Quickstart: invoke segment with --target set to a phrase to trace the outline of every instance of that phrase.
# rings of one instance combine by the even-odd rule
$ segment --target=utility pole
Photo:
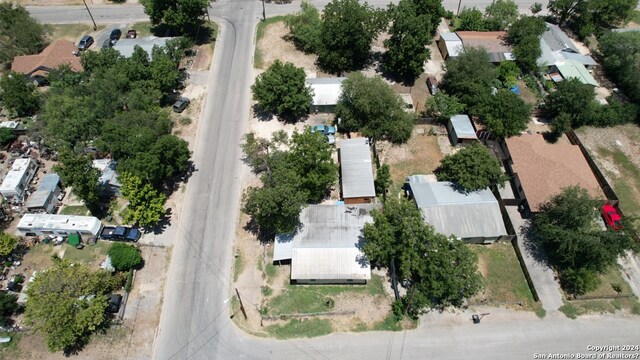
[[[89,14],[94,26],[93,29],[95,31],[97,30],[97,26],[95,21],[87,5],[85,0],[83,0],[84,5],[86,8]]]
[[[239,301],[240,306],[240,310],[241,310],[246,321],[247,319],[247,315],[244,307],[238,290],[235,288],[236,293]]]
[[[456,16],[460,15],[459,14],[462,0],[459,0],[459,3],[457,9]]]
[[[262,21],[266,21],[265,5],[265,0],[262,0],[263,13],[263,17]]]

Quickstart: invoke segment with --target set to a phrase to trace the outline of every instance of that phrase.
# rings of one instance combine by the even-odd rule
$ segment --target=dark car
[[[83,51],[88,49],[94,42],[94,41],[93,37],[88,35],[84,35],[81,39],[77,46],[78,50]]]
[[[111,43],[114,44],[119,40],[122,35],[122,31],[119,29],[115,29],[111,31],[110,36],[109,38]]]
[[[126,38],[131,39],[135,39],[137,36],[137,31],[135,30],[128,30],[126,37]]]
[[[102,49],[107,49],[112,47],[113,45],[113,44],[110,39],[105,39],[102,46]]]
[[[189,105],[190,101],[188,98],[184,97],[180,97],[173,105],[173,111],[177,113],[180,113]]]
[[[107,240],[118,241],[127,241],[136,242],[140,238],[141,234],[137,227],[115,226],[104,226],[100,234],[100,238]]]
[[[32,81],[35,86],[47,86],[50,84],[48,79],[45,77],[41,75],[33,75],[31,78]]]
[[[108,313],[116,313],[119,311],[121,304],[122,300],[122,296],[118,294],[109,294],[111,295],[107,295],[108,301],[108,306],[105,311]]]

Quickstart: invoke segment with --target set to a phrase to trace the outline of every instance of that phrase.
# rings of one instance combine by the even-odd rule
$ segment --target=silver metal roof
[[[313,90],[312,103],[314,105],[336,105],[342,92],[341,84],[347,78],[343,77],[338,77],[336,78],[306,78],[306,84]]]
[[[450,119],[454,131],[455,131],[457,138],[466,139],[477,139],[476,132],[470,119],[467,115],[453,115]]]
[[[502,218],[497,200],[489,189],[466,193],[458,191],[451,182],[428,182],[412,183],[410,180],[409,185],[415,201],[417,205],[422,211],[425,221],[433,226],[437,232],[447,235],[453,235],[461,239],[479,237],[493,237],[507,234]]]
[[[539,66],[552,66],[559,62],[566,60],[576,60],[587,66],[594,66],[598,64],[596,62],[591,56],[582,54],[572,41],[557,25],[546,23],[547,29],[540,38],[541,55],[538,59],[537,62]]]
[[[576,53],[580,53],[578,49],[560,27],[554,24],[549,23],[545,23],[548,29],[543,33],[541,37],[549,47],[553,51],[564,50],[568,50]]]
[[[340,157],[342,192],[344,198],[375,197],[375,193],[371,154],[368,139],[364,138],[356,138],[352,139],[344,139],[339,142],[340,150]]]
[[[369,214],[374,207],[372,204],[356,205],[311,205],[303,209],[300,215],[300,226],[295,234],[282,234],[275,237],[273,261],[292,259],[292,279],[370,279],[370,266],[360,249],[364,240],[362,232],[365,223],[372,223],[373,219]]]
[[[133,55],[135,47],[138,46],[142,48],[149,56],[151,58],[152,54],[152,50],[154,46],[165,46],[167,41],[168,41],[174,38],[170,37],[164,37],[160,38],[156,37],[147,37],[143,38],[130,39],[124,38],[119,40],[113,45],[113,49],[117,50],[120,54],[127,58],[131,57]]]
[[[38,190],[47,190],[54,191],[58,186],[60,182],[60,178],[58,174],[54,173],[52,173],[44,175],[39,185]]]
[[[456,33],[448,32],[440,33],[441,39],[445,42],[445,46],[450,57],[456,57],[460,55],[460,54],[464,52],[463,42]]]

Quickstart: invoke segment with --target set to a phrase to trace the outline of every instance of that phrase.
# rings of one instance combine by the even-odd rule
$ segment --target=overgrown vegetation
[[[560,26],[568,24],[579,37],[583,39],[593,34],[600,35],[606,30],[621,24],[624,24],[634,16],[634,11],[638,4],[638,0],[549,0],[547,7],[549,12],[555,16]]]
[[[127,244],[121,243],[116,243],[111,246],[108,252],[109,257],[111,258],[111,263],[115,270],[124,272],[139,268],[143,264],[143,260],[139,250],[132,246]]]
[[[472,144],[455,153],[447,156],[441,161],[441,166],[435,170],[439,181],[450,181],[460,186],[462,191],[473,191],[482,190],[492,186],[500,186],[508,179],[501,169],[500,162],[493,155],[490,150],[483,145],[479,144]]]
[[[0,3],[0,66],[6,68],[15,56],[28,55],[39,53],[45,47],[47,39],[47,29],[33,18],[25,8],[11,2]]]
[[[602,65],[607,73],[619,86],[624,93],[636,106],[640,105],[640,32],[631,31],[623,33],[609,32],[599,38],[599,48],[601,56]]]

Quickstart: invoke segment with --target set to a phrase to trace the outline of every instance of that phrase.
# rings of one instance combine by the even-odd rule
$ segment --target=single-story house
[[[25,158],[19,158],[14,161],[11,168],[5,177],[0,187],[0,193],[6,200],[21,201],[29,184],[33,178],[38,168],[38,163],[30,157]]]
[[[578,79],[581,83],[594,86],[595,87],[600,86],[595,79],[587,69],[579,62],[575,60],[571,60],[567,59],[556,63],[549,68],[549,74],[560,74],[562,78],[555,76],[550,76],[555,83],[561,81],[565,79],[574,78]]]
[[[505,139],[508,151],[508,158],[505,164],[508,172],[512,175],[514,193],[521,199],[521,209],[525,217],[540,210],[541,205],[560,193],[562,189],[571,186],[579,186],[587,190],[592,197],[606,199],[604,194],[586,159],[577,145],[572,145],[564,139],[552,144],[546,141],[542,134],[525,134]]]
[[[138,46],[144,50],[148,54],[151,59],[152,55],[152,51],[155,45],[160,47],[165,46],[168,41],[174,39],[173,37],[156,37],[150,36],[148,37],[131,39],[127,38],[120,39],[111,47],[117,51],[126,58],[132,57],[136,46]]]
[[[369,263],[361,249],[364,240],[362,232],[365,223],[372,223],[373,220],[369,213],[373,208],[372,204],[351,206],[347,205],[311,205],[303,209],[300,215],[301,227],[293,234],[280,234],[275,237],[273,261],[277,263],[291,260],[291,283],[298,284],[324,284],[331,283],[364,284],[371,278],[371,271]]]
[[[475,129],[471,120],[467,115],[460,114],[458,115],[453,115],[449,120],[447,124],[447,128],[449,135],[450,140],[453,146],[460,144],[466,144],[470,143],[477,142],[478,138]]]
[[[38,187],[37,191],[30,195],[27,200],[26,205],[27,211],[32,212],[39,212],[52,213],[54,210],[57,203],[57,199],[61,192],[59,185],[60,183],[60,176],[54,173],[44,175]]]
[[[312,98],[311,111],[315,113],[319,112],[326,113],[330,113],[334,112],[342,91],[341,83],[347,78],[343,77],[334,77],[332,78],[307,78],[305,81],[306,85],[311,88],[313,94]]]
[[[453,236],[468,243],[490,243],[500,240],[511,240],[513,236],[507,233],[498,202],[490,189],[468,192],[462,191],[454,184],[450,182],[440,182],[428,181],[428,177],[408,177],[408,193],[422,212],[425,222],[432,225],[436,232],[449,236]]]
[[[44,49],[40,54],[32,55],[16,56],[12,63],[11,70],[20,73],[22,73],[32,78],[38,76],[47,77],[50,71],[59,67],[64,64],[70,65],[71,70],[78,72],[84,71],[79,57],[75,55],[76,45],[72,42],[65,40],[56,40]]]
[[[106,192],[110,194],[119,194],[122,186],[118,179],[118,174],[116,171],[116,162],[110,159],[98,159],[92,161],[92,166],[97,169],[101,172],[98,182],[102,189]]]
[[[458,57],[463,51],[463,43],[456,33],[448,32],[440,33],[440,36],[436,42],[444,60],[446,60],[451,57],[452,58]]]
[[[342,139],[339,143],[340,150],[339,152],[341,176],[342,194],[345,204],[349,204],[370,203],[376,196],[375,191],[372,164],[372,159],[369,142],[367,138]]]
[[[486,32],[476,31],[459,31],[455,33],[461,40],[464,48],[470,47],[477,48],[481,48],[486,50],[492,63],[499,63],[503,61],[511,61],[515,60],[513,55],[511,46],[506,42],[507,34],[505,31],[490,31]]]
[[[21,236],[35,236],[58,235],[68,235],[76,232],[84,235],[97,236],[102,228],[102,224],[98,218],[90,216],[62,215],[41,214],[25,214],[20,220],[17,226],[17,234]]]

